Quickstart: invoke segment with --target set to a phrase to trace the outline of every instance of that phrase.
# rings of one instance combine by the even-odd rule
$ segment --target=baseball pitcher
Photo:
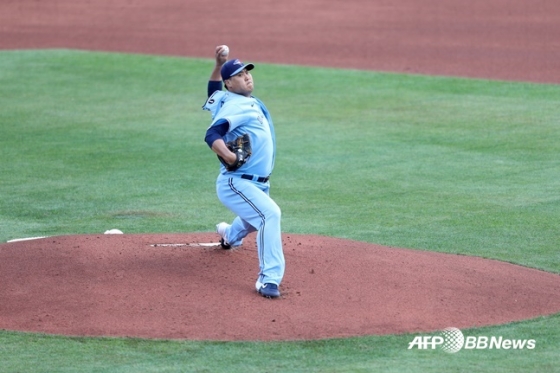
[[[244,238],[250,233],[256,231],[259,263],[259,272],[255,287],[258,293],[267,298],[276,298],[280,296],[279,286],[284,275],[285,265],[281,237],[281,210],[269,195],[270,184],[269,179],[274,167],[276,148],[274,128],[271,116],[263,103],[252,95],[254,84],[250,71],[254,68],[253,64],[245,64],[238,59],[232,59],[226,62],[227,58],[223,53],[227,47],[220,46],[216,48],[216,64],[208,85],[209,98],[202,108],[212,113],[212,122],[206,133],[205,140],[208,145],[217,156],[220,163],[220,171],[216,183],[216,189],[219,200],[237,216],[230,225],[224,222],[217,224],[216,229],[221,238],[222,247],[226,249],[241,245]],[[222,91],[222,80],[226,90]]]

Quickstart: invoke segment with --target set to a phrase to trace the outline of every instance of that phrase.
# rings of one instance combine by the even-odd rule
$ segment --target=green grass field
[[[278,152],[271,193],[282,209],[284,232],[335,236],[391,246],[488,257],[560,274],[560,155],[560,85],[549,85],[258,64],[253,73],[256,84],[255,94],[267,104],[276,125]],[[212,60],[53,50],[49,51],[0,51],[0,241],[32,236],[100,233],[114,227],[129,233],[194,232],[212,231],[216,222],[233,217],[218,201],[213,188],[219,162],[202,140],[211,117],[201,109]],[[560,314],[512,324],[464,331],[468,335],[499,335],[514,339],[536,339],[535,350],[464,350],[455,354],[407,349],[414,335],[383,336],[299,342],[234,342],[156,341],[130,339],[73,338],[0,331],[0,372],[464,372],[560,372]]]

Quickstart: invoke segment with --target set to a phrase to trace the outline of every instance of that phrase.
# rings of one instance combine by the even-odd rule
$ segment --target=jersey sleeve
[[[213,93],[217,91],[221,91],[223,87],[222,85],[222,81],[214,81],[210,80],[209,82],[208,80],[207,93],[208,97],[210,97]]]
[[[219,121],[210,127],[208,129],[206,133],[205,141],[211,149],[213,143],[218,139],[223,138],[227,132],[229,128],[229,123],[225,120]]]

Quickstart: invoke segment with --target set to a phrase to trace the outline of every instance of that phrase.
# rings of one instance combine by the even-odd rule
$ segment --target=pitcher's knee
[[[268,218],[280,220],[281,218],[281,210],[278,205],[274,204],[272,205],[271,205],[269,209],[267,209],[266,217]]]
[[[281,211],[279,207],[275,204],[271,204],[265,209],[261,210],[262,215],[261,216],[262,220],[261,224],[267,223],[267,225],[269,224],[273,224],[270,226],[274,226],[276,224],[280,224],[281,216]]]

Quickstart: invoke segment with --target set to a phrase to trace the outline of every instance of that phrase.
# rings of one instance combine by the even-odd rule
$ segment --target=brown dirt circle
[[[287,267],[281,299],[272,300],[259,297],[254,288],[258,263],[254,238],[248,236],[243,247],[228,252],[218,247],[196,246],[192,244],[218,241],[215,233],[194,234],[112,235],[80,235],[51,237],[0,244],[0,328],[5,329],[70,335],[117,336],[203,340],[299,340],[440,330],[450,326],[462,328],[504,323],[560,312],[560,276],[498,261],[465,256],[384,247],[367,243],[329,237],[287,234],[283,238]]]

